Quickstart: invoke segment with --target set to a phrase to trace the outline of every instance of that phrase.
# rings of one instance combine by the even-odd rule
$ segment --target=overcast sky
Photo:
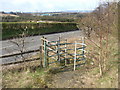
[[[58,11],[73,10],[92,10],[96,8],[99,4],[99,1],[101,0],[0,0],[0,11],[15,11],[30,12],[37,12],[35,11],[42,12],[40,11],[45,12]]]

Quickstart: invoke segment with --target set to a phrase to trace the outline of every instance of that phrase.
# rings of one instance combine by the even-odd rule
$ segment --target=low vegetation
[[[52,15],[50,16],[48,15],[44,16],[40,15],[43,13],[26,13],[14,12],[10,12],[10,14],[4,12],[3,11],[1,15],[3,16],[0,16],[2,19],[1,23],[2,22],[20,22],[33,21],[37,21],[41,20],[46,21],[50,21],[65,22],[72,22],[76,21],[77,18],[81,18],[85,16],[87,14],[83,13],[74,13],[64,12],[66,13],[62,12],[56,13],[57,12],[53,13],[48,13]]]
[[[58,22],[59,23],[54,22],[56,23],[52,22],[54,23],[43,23],[39,22],[41,23],[29,22],[5,22],[1,23],[3,28],[2,33],[2,39],[7,39],[16,37],[20,37],[23,31],[25,31],[26,36],[38,35],[49,34],[63,32],[71,31],[76,30],[78,29],[76,25],[76,23],[64,23],[66,22],[62,23]]]
[[[86,39],[86,43],[87,45],[89,44],[91,46],[87,46],[86,52],[87,51],[86,56],[87,54],[87,59],[86,64],[82,66],[82,65],[76,68],[76,71],[73,71],[73,67],[69,67],[59,68],[60,67],[59,65],[54,67],[52,64],[47,68],[40,68],[39,65],[39,59],[38,61],[28,62],[21,64],[14,65],[8,66],[3,66],[3,87],[6,88],[6,87],[13,88],[77,88],[117,88],[118,86],[118,61],[117,63],[118,57],[117,46],[116,39],[114,38],[113,37],[110,46],[111,50],[110,48],[111,53],[109,54],[110,56],[110,58],[108,62],[106,62],[107,64],[107,69],[105,73],[101,76],[99,71],[99,67],[98,63],[99,63],[97,56],[98,58],[98,56],[96,52],[98,51],[94,45],[95,44],[88,42],[90,41]],[[74,38],[73,40],[72,37],[69,41],[72,42],[74,42],[74,40],[78,40],[78,38]],[[114,44],[115,42],[116,44]],[[91,47],[92,46],[94,47]]]

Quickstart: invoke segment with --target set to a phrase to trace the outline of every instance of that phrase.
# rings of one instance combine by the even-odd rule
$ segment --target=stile
[[[74,72],[76,69],[76,65],[77,67],[76,63],[79,61],[85,60],[85,50],[84,50],[86,47],[83,36],[81,42],[83,43],[79,43],[76,41],[73,43],[68,43],[66,38],[64,41],[64,42],[65,43],[61,42],[61,38],[59,37],[57,41],[49,41],[45,38],[43,36],[43,39],[42,39],[44,43],[43,43],[42,47],[43,45],[44,53],[44,64],[43,66],[45,67],[50,65],[48,64],[50,64],[54,63],[59,62],[60,65],[63,65],[63,61],[64,63],[65,67],[68,63],[67,64],[68,60],[73,60]],[[68,46],[69,45],[74,45],[74,49],[67,48]],[[78,50],[82,50],[82,53],[81,54],[77,53]],[[74,51],[73,55],[71,52],[67,52],[70,50],[74,50]],[[54,61],[50,62],[49,60],[51,59],[48,58],[51,58],[52,59],[57,61]],[[82,45],[81,47],[77,47],[77,45]],[[52,52],[54,54],[51,54]],[[51,53],[49,53],[50,51]]]

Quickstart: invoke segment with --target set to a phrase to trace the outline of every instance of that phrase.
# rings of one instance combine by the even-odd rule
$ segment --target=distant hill
[[[20,16],[13,14],[15,13],[10,13],[0,12],[0,16],[5,17],[10,16],[14,17],[18,17]]]

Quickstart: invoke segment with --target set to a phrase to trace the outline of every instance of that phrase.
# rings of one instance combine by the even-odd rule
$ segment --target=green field
[[[78,29],[76,25],[76,23],[61,22],[49,23],[45,23],[41,22],[43,23],[39,22],[41,23],[31,22],[4,22],[2,23],[0,23],[1,24],[2,24],[3,29],[2,30],[2,38],[3,40],[6,39],[18,37],[20,37],[22,34],[24,32],[26,36],[39,35],[49,34],[63,32],[72,31]]]

